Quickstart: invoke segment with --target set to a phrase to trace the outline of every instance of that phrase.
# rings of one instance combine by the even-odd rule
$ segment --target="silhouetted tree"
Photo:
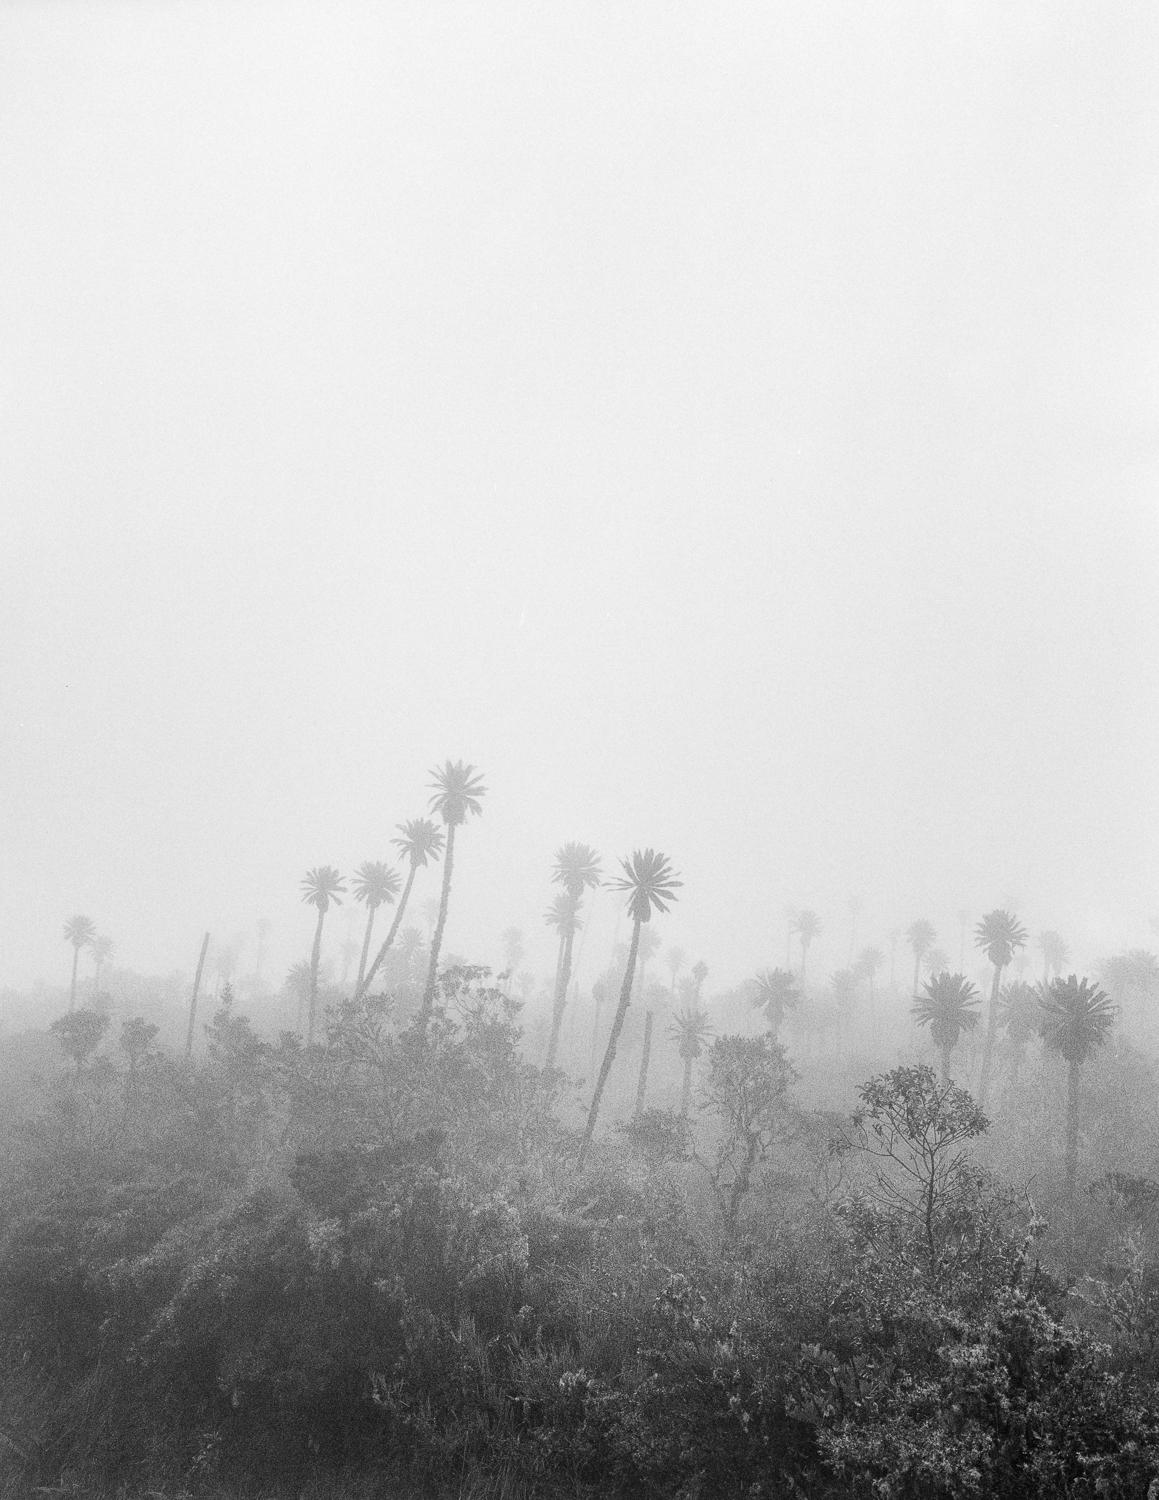
[[[397,825],[400,836],[391,841],[409,863],[406,882],[396,907],[391,926],[369,969],[356,990],[356,999],[366,992],[378,971],[398,932],[404,915],[418,869],[426,866],[428,861],[440,858],[444,845],[444,834],[431,820],[419,818]]]
[[[764,1012],[769,1028],[770,1037],[776,1041],[788,1010],[795,1009],[800,999],[794,976],[785,969],[760,970],[751,982],[751,1005]]]
[[[964,975],[940,972],[924,985],[924,993],[915,1000],[912,1013],[918,1024],[929,1026],[934,1043],[938,1047],[941,1061],[941,1078],[943,1083],[949,1082],[950,1057],[963,1032],[973,1030],[978,1023],[980,1000],[977,989]]]
[[[1068,1085],[1065,1163],[1067,1200],[1073,1203],[1077,1166],[1081,1067],[1093,1053],[1105,1044],[1114,1023],[1114,1008],[1108,996],[1090,981],[1073,975],[1038,987],[1042,1013],[1041,1032],[1045,1047],[1059,1053],[1068,1064]]]
[[[432,771],[432,786],[436,790],[430,801],[430,810],[441,818],[446,828],[446,842],[442,886],[437,918],[431,941],[427,978],[419,1020],[425,1024],[434,1002],[438,971],[438,962],[446,920],[453,868],[454,845],[456,829],[471,815],[481,815],[481,800],[486,791],[474,767],[461,761],[453,763],[447,760],[442,767]]]
[[[322,935],[325,916],[331,904],[339,905],[346,888],[339,873],[334,867],[324,866],[310,869],[302,881],[303,901],[314,906],[318,912],[310,963],[310,982],[307,1025],[307,1046],[313,1042]]]
[[[925,918],[919,918],[910,925],[905,934],[914,955],[913,993],[916,999],[919,989],[921,964],[924,955],[933,944],[937,935],[934,926]]]
[[[97,934],[94,924],[87,916],[75,915],[64,924],[64,937],[74,948],[70,986],[69,1007],[70,1012],[75,1009],[78,961],[81,948],[88,946]]]
[[[547,1052],[546,1065],[549,1069],[555,1066],[560,1030],[572,973],[575,934],[581,927],[578,914],[585,892],[600,885],[600,858],[594,849],[584,843],[568,842],[557,851],[552,876],[552,882],[563,887],[563,896],[553,905],[553,911],[558,911],[560,919],[556,924],[559,932],[560,944],[553,998],[552,1023]]]
[[[609,882],[612,887],[627,893],[627,909],[633,923],[632,935],[616,1014],[595,1088],[578,1159],[578,1169],[583,1170],[597,1121],[601,1100],[615,1056],[617,1045],[631,997],[642,928],[651,920],[653,911],[666,912],[675,898],[674,891],[683,884],[675,875],[667,857],[650,849],[634,852],[630,859],[620,860],[624,875]]]
[[[996,909],[983,916],[975,928],[975,945],[985,952],[994,969],[988,1012],[986,1035],[978,1093],[979,1107],[984,1111],[987,1103],[993,1051],[998,1019],[998,1001],[1002,972],[1017,950],[1025,946],[1027,933],[1013,914],[1003,909]]]
[[[801,979],[805,980],[806,975],[808,951],[815,938],[821,933],[821,923],[815,911],[803,910],[798,913],[793,924],[793,931],[799,940],[801,951]]]
[[[399,875],[387,863],[379,861],[366,861],[356,869],[353,879],[353,892],[355,899],[366,905],[367,917],[361,949],[355,991],[356,996],[362,993],[372,931],[377,910],[379,906],[393,904],[399,893],[401,882]]]

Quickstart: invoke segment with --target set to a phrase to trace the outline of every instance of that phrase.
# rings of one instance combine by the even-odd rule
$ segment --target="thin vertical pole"
[[[197,1002],[210,935],[208,931],[204,935],[195,976],[191,1000],[185,1052],[186,1057],[191,1056],[193,1043]]]

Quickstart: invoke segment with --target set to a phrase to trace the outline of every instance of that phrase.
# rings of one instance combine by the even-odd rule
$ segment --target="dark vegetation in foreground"
[[[104,1018],[82,1008],[53,1028],[69,1059],[5,1138],[0,1166],[0,1468],[6,1493],[145,1494],[788,1497],[1145,1496],[1159,1492],[1159,1184],[1111,1173],[1071,1197],[1057,1172],[1040,1185],[1039,1208],[991,1169],[993,1130],[970,1094],[920,1062],[890,1068],[859,1084],[853,1114],[803,1107],[796,1071],[772,1034],[704,1039],[686,1112],[649,1108],[596,1136],[584,1172],[577,1171],[586,1111],[564,1074],[524,1060],[514,1003],[483,969],[444,971],[429,1005],[399,1016],[383,995],[336,1004],[316,1045],[260,1039],[226,993],[196,1061],[159,1051],[151,1026],[130,1019],[114,1037]]]

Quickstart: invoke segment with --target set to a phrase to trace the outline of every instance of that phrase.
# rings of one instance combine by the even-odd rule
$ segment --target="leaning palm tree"
[[[681,1101],[681,1116],[687,1118],[691,1099],[693,1065],[701,1055],[707,1042],[713,1033],[707,1012],[693,1003],[683,1007],[674,1017],[669,1029],[670,1035],[677,1043],[679,1054],[684,1064]]]
[[[335,868],[326,865],[309,870],[301,883],[303,891],[302,898],[305,903],[313,905],[318,913],[310,963],[310,977],[307,1031],[307,1045],[312,1044],[314,1031],[319,969],[323,926],[326,914],[331,904],[340,905],[342,896],[346,889],[341,876]]]
[[[369,987],[399,931],[418,868],[426,866],[429,860],[438,860],[445,844],[443,832],[429,819],[419,818],[397,825],[400,835],[391,841],[409,864],[407,879],[397,905],[391,926],[369,969],[356,989],[355,999],[359,998]]]
[[[545,1066],[550,1069],[554,1067],[563,1015],[572,973],[575,932],[582,926],[578,918],[580,905],[586,892],[599,886],[601,872],[599,854],[585,843],[569,842],[557,851],[551,881],[563,887],[563,896],[557,900],[552,909],[566,913],[562,922],[554,923],[559,929],[560,944],[553,1001],[552,1023]]]
[[[1045,1047],[1061,1054],[1068,1064],[1068,1085],[1065,1170],[1067,1200],[1073,1204],[1077,1167],[1080,1081],[1080,1069],[1095,1051],[1105,1044],[1115,1018],[1114,1006],[1109,997],[1092,982],[1072,975],[1065,980],[1060,978],[1037,987],[1042,1011],[1041,1031]]]
[[[775,1042],[787,1011],[796,1007],[800,998],[793,973],[779,968],[760,971],[750,983],[750,997],[753,1008],[764,1012],[769,1025],[771,1039]]]
[[[998,1002],[1002,972],[1018,950],[1025,946],[1027,938],[1026,931],[1011,912],[1001,909],[996,909],[983,916],[975,928],[975,944],[985,952],[994,969],[978,1093],[978,1105],[984,1112],[987,1101],[993,1051],[998,1019]]]
[[[434,1002],[439,957],[448,909],[456,829],[472,814],[479,815],[482,811],[480,799],[486,792],[474,767],[461,761],[453,763],[448,760],[443,766],[431,772],[434,794],[430,800],[430,810],[441,818],[447,830],[442,886],[436,923],[431,939],[428,974],[420,1012],[420,1024],[425,1024]]]
[[[354,993],[358,996],[362,991],[373,926],[378,907],[393,904],[399,893],[401,882],[399,874],[383,861],[367,861],[358,867],[353,878],[353,895],[367,906],[367,918],[361,950],[357,977]]]
[[[654,910],[665,913],[676,898],[674,891],[683,884],[676,876],[667,857],[650,848],[643,851],[635,850],[630,859],[621,859],[623,875],[608,882],[613,888],[627,893],[627,910],[634,924],[624,972],[618,1006],[597,1081],[578,1158],[578,1169],[583,1169],[594,1133],[602,1097],[615,1056],[617,1045],[631,997],[642,928],[651,918]]]
[[[971,1031],[978,1024],[980,998],[976,988],[963,974],[952,974],[942,971],[924,984],[924,994],[917,997],[911,1010],[918,1025],[928,1025],[941,1057],[941,1076],[943,1083],[949,1083],[950,1056],[964,1031]]]
[[[792,930],[799,940],[801,951],[801,980],[805,980],[809,946],[820,933],[821,925],[817,914],[811,910],[801,910],[795,917]]]
[[[76,914],[64,924],[63,934],[66,941],[72,944],[74,951],[71,976],[69,1006],[69,1013],[75,1009],[77,982],[77,973],[80,950],[90,944],[96,936],[95,924],[86,916]]]
[[[915,999],[918,998],[918,990],[923,956],[933,944],[937,935],[934,926],[925,918],[919,918],[910,925],[905,934],[914,955],[914,969],[913,990]]]

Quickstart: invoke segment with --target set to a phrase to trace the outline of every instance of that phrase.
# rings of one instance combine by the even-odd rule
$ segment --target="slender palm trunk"
[[[1078,1131],[1079,1119],[1080,1077],[1080,1064],[1076,1061],[1070,1061],[1068,1069],[1068,1086],[1065,1157],[1066,1193],[1068,1205],[1073,1205],[1077,1173]]]
[[[210,936],[209,932],[205,932],[203,939],[195,975],[191,999],[185,1051],[186,1057],[190,1056],[192,1052],[197,1003]]]
[[[356,997],[361,994],[363,986],[365,970],[377,907],[375,903],[369,903],[368,908],[368,915],[361,952],[357,978],[354,993]]]
[[[448,823],[441,895],[436,925],[431,940],[427,979],[419,1016],[420,1025],[424,1026],[433,1008],[438,972],[438,962],[447,915],[452,874],[455,832],[457,824]]]
[[[690,1108],[692,1083],[693,1058],[690,1052],[684,1059],[684,1066],[681,1102],[681,1117],[687,1118]]]
[[[915,951],[914,973],[913,984],[913,994],[916,998],[918,994],[920,979],[920,968],[922,955],[920,951]]]
[[[951,1047],[948,1045],[943,1045],[940,1050],[941,1062],[941,1081],[944,1086],[950,1083],[950,1073],[949,1075]]]
[[[646,1013],[644,1038],[635,1105],[635,1117],[639,1117],[643,1113],[646,1094],[653,1029],[653,1013],[650,1009]]]
[[[77,975],[79,959],[79,947],[74,943],[74,957],[72,967],[69,1004],[69,1013],[73,1012],[75,1008],[77,981]]]
[[[577,1170],[583,1170],[594,1133],[602,1097],[615,1056],[617,1045],[631,997],[642,924],[639,919],[635,919],[625,972],[616,1014],[597,1081],[577,1162]]]
[[[320,907],[313,944],[311,958],[307,1024],[307,1045],[312,1045],[315,1026],[317,993],[322,934],[326,908]]]
[[[992,983],[985,1041],[979,1082],[978,1101],[979,1108],[984,1111],[986,1107],[991,1073],[992,1057],[996,1036],[999,992],[1002,969],[1001,965],[995,963]]]
[[[400,926],[418,867],[412,864],[389,931],[368,971],[356,987],[355,996],[356,1001],[368,989],[392,944]]]
[[[553,1001],[552,1022],[545,1065],[547,1070],[554,1069],[563,1015],[566,1005],[567,991],[571,976],[574,932],[569,930],[566,934],[562,934]]]
[[[801,976],[803,985],[806,978],[806,973],[808,949],[808,943],[802,938],[801,949]]]

